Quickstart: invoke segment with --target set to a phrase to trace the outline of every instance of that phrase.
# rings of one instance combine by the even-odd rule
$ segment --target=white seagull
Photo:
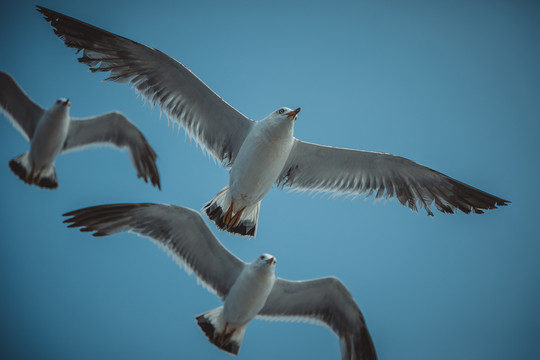
[[[88,65],[93,72],[110,72],[109,81],[128,82],[146,99],[159,106],[213,156],[230,168],[229,183],[204,208],[207,215],[223,230],[250,236],[255,235],[261,201],[274,184],[294,189],[357,195],[375,193],[377,197],[395,197],[404,205],[416,211],[417,207],[424,208],[429,215],[434,215],[430,209],[432,202],[442,213],[453,213],[456,208],[466,213],[480,213],[484,210],[506,205],[508,201],[479,190],[405,158],[384,153],[354,150],[313,144],[293,138],[293,129],[300,107],[294,110],[284,107],[274,111],[261,121],[254,122],[229,105],[209,88],[181,63],[159,51],[54,11],[38,6],[38,10],[53,27],[56,35],[63,39],[66,45],[83,52],[79,61]]]
[[[155,162],[157,156],[143,135],[128,119],[118,112],[111,112],[97,116],[79,119],[70,117],[70,100],[59,98],[49,109],[45,110],[30,99],[9,74],[0,71],[0,110],[30,143],[30,150],[19,156],[9,161],[9,168],[24,182],[44,188],[55,189],[58,185],[54,163],[57,156],[62,152],[74,150],[91,145],[109,144],[120,148],[129,147],[132,162],[136,168],[138,177],[143,178],[145,182],[149,179],[154,186],[160,187],[159,174]]]
[[[264,253],[250,263],[245,263],[225,249],[214,236],[198,212],[183,207],[160,204],[143,203],[138,204],[113,204],[90,207],[68,212],[63,216],[71,216],[64,223],[70,223],[69,227],[82,227],[81,231],[94,232],[93,236],[104,236],[122,232],[132,232],[150,239],[170,254],[189,273],[193,272],[206,288],[224,300],[224,305],[196,317],[198,324],[212,343],[223,350],[233,354],[238,353],[248,323],[255,318],[290,321],[305,321],[328,326],[339,337],[342,359],[370,360],[378,358],[362,314],[347,288],[335,276],[305,281],[290,281],[274,276],[276,258]]]

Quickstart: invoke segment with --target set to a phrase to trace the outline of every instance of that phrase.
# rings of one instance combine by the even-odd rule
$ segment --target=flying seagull
[[[431,204],[444,213],[453,213],[456,208],[466,213],[481,213],[485,210],[507,205],[508,201],[484,192],[410,160],[385,153],[338,148],[305,142],[293,137],[293,128],[300,109],[279,108],[260,121],[252,121],[225,102],[181,63],[159,51],[54,11],[38,6],[38,10],[52,26],[56,35],[63,39],[66,45],[83,52],[79,61],[89,66],[91,71],[111,73],[106,80],[130,83],[147,101],[156,104],[212,155],[230,168],[229,184],[204,206],[204,211],[221,229],[243,235],[255,236],[261,200],[274,184],[298,190],[369,196],[374,193],[376,197],[396,197],[399,202],[415,211],[423,207],[432,217]]]
[[[362,314],[347,288],[335,276],[305,281],[289,281],[275,276],[276,258],[264,253],[250,263],[245,263],[224,248],[211,232],[198,212],[178,206],[160,204],[142,203],[137,204],[114,204],[88,207],[63,214],[70,217],[63,222],[70,223],[69,227],[82,227],[81,231],[94,232],[93,236],[105,236],[122,232],[132,232],[150,239],[170,254],[189,273],[193,272],[204,286],[223,300],[225,304],[196,317],[197,323],[212,343],[223,350],[233,354],[238,353],[248,323],[255,318],[290,321],[306,321],[328,326],[339,337],[342,359],[377,359],[375,349]]]
[[[156,154],[143,135],[128,119],[118,112],[112,112],[88,118],[70,118],[70,99],[59,98],[48,110],[44,109],[31,100],[10,75],[4,72],[0,72],[0,109],[16,128],[30,143],[30,150],[19,156],[9,161],[9,168],[24,182],[44,188],[55,189],[58,185],[54,163],[56,158],[60,153],[78,149],[91,145],[110,144],[120,148],[129,147],[131,159],[137,171],[137,177],[143,178],[145,182],[149,179],[154,186],[160,187],[159,174],[156,165]]]

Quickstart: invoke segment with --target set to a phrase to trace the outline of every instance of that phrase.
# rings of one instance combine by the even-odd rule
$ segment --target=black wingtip
[[[36,10],[43,15],[44,15],[44,17],[47,21],[51,21],[52,20],[51,15],[55,13],[54,11],[39,5],[34,5],[36,6]]]

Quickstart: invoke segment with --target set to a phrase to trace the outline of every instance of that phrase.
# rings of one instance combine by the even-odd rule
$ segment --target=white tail
[[[26,183],[49,189],[56,189],[58,186],[54,164],[45,167],[40,169],[34,169],[29,156],[29,152],[27,152],[9,161],[9,167],[18,177]]]
[[[260,202],[241,209],[234,208],[234,204],[232,202],[228,186],[226,186],[208,203],[204,206],[203,210],[212,221],[221,229],[232,233],[236,233],[245,236],[255,236],[259,214]]]
[[[242,342],[247,324],[238,328],[231,328],[225,321],[223,317],[223,306],[211,310],[196,317],[197,323],[209,339],[209,341],[219,348],[232,354],[237,355]]]

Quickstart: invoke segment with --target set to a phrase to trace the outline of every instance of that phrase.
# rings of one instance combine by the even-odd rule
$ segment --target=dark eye
[[[260,257],[261,260],[264,260],[264,256],[262,254]]]
[[[278,112],[279,114],[283,114],[285,110],[283,109],[279,109]]]
[[[60,103],[60,100],[57,100],[56,103]]]

